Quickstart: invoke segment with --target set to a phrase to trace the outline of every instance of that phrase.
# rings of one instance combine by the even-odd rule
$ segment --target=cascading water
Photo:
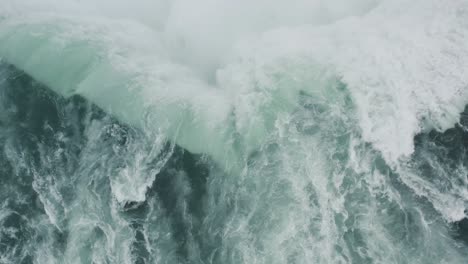
[[[413,0],[291,1],[165,0],[115,1],[67,0],[0,0],[0,263],[344,263],[468,263],[468,109],[468,0]]]

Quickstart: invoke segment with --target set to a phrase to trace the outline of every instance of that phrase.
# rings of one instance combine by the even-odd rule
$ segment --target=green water
[[[1,225],[0,248],[2,263],[250,263],[254,262],[293,263],[333,261],[347,263],[443,263],[460,263],[466,254],[466,223],[447,224],[428,200],[416,195],[384,161],[365,145],[359,147],[361,153],[371,164],[368,170],[359,172],[345,165],[349,159],[347,152],[350,144],[349,131],[322,144],[335,144],[336,148],[326,150],[328,161],[336,165],[328,173],[329,181],[310,178],[297,187],[291,178],[276,174],[282,165],[278,161],[284,152],[280,143],[274,142],[250,158],[252,171],[238,178],[226,175],[207,157],[192,154],[168,143],[157,156],[150,156],[151,141],[141,132],[121,124],[81,98],[61,99],[24,74],[9,66],[2,65],[1,102],[1,140],[3,147],[1,158]],[[459,171],[466,166],[466,145],[465,118],[460,125],[444,133],[432,132],[416,136],[417,147],[410,166],[421,173],[420,178],[446,193],[463,186],[466,175]],[[151,184],[143,202],[118,203],[112,195],[112,181],[123,171],[140,169],[139,174],[154,174],[160,159],[166,156],[167,160]],[[316,130],[302,122],[298,129],[305,135],[316,135]],[[318,108],[304,98],[304,109]],[[298,170],[293,159],[287,170]],[[324,200],[320,188],[331,194]],[[146,158],[142,161],[134,161],[139,154]],[[447,178],[440,177],[441,173],[448,173]],[[334,129],[329,133],[343,133]]]
[[[2,0],[0,11],[0,264],[18,263],[57,264],[183,263],[218,264],[349,263],[468,264],[468,163],[467,158],[468,134],[468,2],[464,0],[359,0],[227,1],[142,0],[130,3],[123,0]]]

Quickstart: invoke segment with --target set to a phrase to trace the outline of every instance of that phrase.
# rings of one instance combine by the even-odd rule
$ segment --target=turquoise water
[[[1,98],[2,102],[2,185],[1,250],[3,263],[249,263],[253,261],[276,261],[280,263],[325,262],[331,259],[345,263],[373,263],[377,261],[388,263],[459,263],[466,257],[467,233],[465,220],[447,224],[426,198],[417,195],[401,181],[401,176],[388,167],[382,159],[367,146],[360,147],[371,163],[371,172],[356,172],[342,165],[347,163],[348,135],[333,138],[324,144],[339,144],[329,151],[329,161],[335,164],[325,191],[332,192],[325,209],[321,208],[321,190],[314,186],[315,179],[304,180],[305,186],[293,186],[292,180],[276,174],[280,165],[276,161],[270,164],[265,160],[275,160],[284,153],[281,145],[274,143],[249,159],[257,179],[251,173],[236,179],[221,172],[209,158],[191,154],[177,146],[165,145],[167,160],[146,193],[144,202],[117,202],[112,193],[112,182],[121,172],[133,167],[143,174],[152,174],[162,156],[151,157],[148,139],[138,131],[122,124],[78,96],[64,100],[16,69],[4,64],[2,68]],[[460,125],[443,133],[431,132],[416,136],[416,150],[409,166],[419,173],[420,180],[431,184],[443,193],[463,186],[467,175],[460,171],[466,166],[466,141],[465,122],[463,118]],[[293,211],[299,202],[293,188],[307,192],[306,206],[297,210],[308,210],[299,215]],[[307,221],[300,231],[293,230],[292,240],[274,241],[292,225],[297,225]],[[301,123],[299,131],[305,135],[319,133]],[[343,208],[338,211],[332,207],[335,199],[343,201]],[[270,243],[279,243],[278,252],[269,252]],[[340,174],[344,175],[339,187],[332,186]],[[144,153],[145,161],[135,161],[135,155]],[[309,240],[317,241],[308,248],[302,245]],[[316,246],[324,255],[312,255]],[[286,259],[271,259],[277,253]],[[261,172],[256,171],[256,162],[261,164]],[[313,107],[304,103],[305,110]]]
[[[0,14],[0,263],[358,263],[468,263],[468,159],[468,78],[464,70],[468,68],[468,5],[467,1],[412,0],[295,1],[219,1],[203,0],[198,3],[182,1],[145,1],[129,4],[124,1],[16,1],[4,0]]]

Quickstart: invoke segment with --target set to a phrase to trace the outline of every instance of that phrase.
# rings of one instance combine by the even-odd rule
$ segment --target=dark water
[[[60,192],[70,195],[62,197],[66,202],[74,199],[74,185],[81,179],[72,178],[79,166],[80,155],[84,154],[82,150],[87,141],[84,131],[90,123],[100,122],[105,131],[98,140],[100,147],[107,147],[111,149],[120,148],[117,152],[127,152],[132,150],[126,148],[130,142],[143,136],[129,127],[124,126],[89,103],[78,97],[65,100],[50,92],[25,74],[10,67],[2,67],[3,71],[8,73],[9,78],[0,82],[1,117],[0,122],[0,145],[4,148],[0,153],[0,198],[1,202],[0,221],[0,251],[6,263],[33,263],[33,255],[41,241],[52,237],[55,254],[59,256],[64,249],[67,242],[67,230],[61,230],[48,221],[44,207],[37,194],[37,190],[48,192],[47,188],[55,183],[46,181],[34,184],[37,175],[53,175],[53,180],[68,182],[60,186]],[[139,203],[126,203],[119,206],[119,213],[130,222],[135,233],[135,240],[132,245],[132,251],[136,257],[135,263],[149,263],[148,253],[142,243],[141,223],[151,209],[151,197],[157,197],[170,220],[170,228],[174,237],[178,242],[177,253],[182,259],[187,253],[186,245],[188,232],[192,236],[197,236],[195,228],[185,226],[178,203],[182,202],[176,188],[177,174],[182,171],[188,175],[189,183],[193,190],[187,197],[189,214],[193,217],[195,225],[203,216],[202,203],[208,171],[207,165],[204,158],[187,152],[175,146],[174,152],[147,193],[146,201]],[[104,176],[97,179],[96,190],[110,196],[109,183]],[[39,225],[45,226],[38,228],[37,218],[42,219]],[[12,152],[17,153],[14,157],[7,156]],[[57,155],[57,148],[63,153]],[[53,230],[43,233],[44,229]]]
[[[71,244],[69,231],[65,227],[68,222],[69,209],[89,202],[79,199],[80,193],[76,186],[85,184],[90,193],[105,203],[114,203],[108,175],[119,169],[134,150],[134,142],[144,140],[144,135],[118,122],[81,98],[75,97],[65,100],[57,96],[24,74],[10,67],[2,66],[3,76],[10,76],[0,81],[0,144],[2,148],[0,154],[0,263],[42,263],[35,258],[38,250],[48,249],[47,255],[60,259]],[[173,255],[172,262],[186,262],[193,253],[193,244],[197,244],[201,259],[208,260],[216,250],[218,241],[203,239],[202,225],[207,213],[204,208],[208,176],[211,164],[206,157],[194,155],[168,143],[165,152],[174,151],[146,194],[146,200],[142,202],[132,202],[116,205],[116,212],[105,208],[97,209],[109,214],[116,213],[129,224],[131,237],[130,250],[134,263],[150,263],[157,262],[148,245],[148,228],[161,218],[154,217],[155,211],[164,212],[166,222],[159,225],[166,225],[168,234],[175,243],[158,240],[158,246],[168,242],[167,250]],[[468,107],[463,114],[459,124],[443,133],[432,131],[415,137],[416,148],[411,166],[422,172],[425,180],[449,191],[453,188],[453,178],[444,181],[444,177],[452,177],[450,173],[461,167],[468,167]],[[468,245],[468,219],[450,224],[452,238]],[[89,144],[99,148],[96,164],[83,169],[80,160],[90,153]],[[92,240],[100,241],[101,237],[105,237],[104,228],[97,226],[90,237],[90,241],[77,245],[87,251],[86,247],[95,247]],[[97,137],[90,139],[86,131],[96,124],[102,132]],[[85,253],[79,253],[80,262],[91,263],[96,260]],[[104,256],[104,263],[115,263],[114,259]],[[188,187],[188,191],[181,196],[181,184]],[[146,162],[147,173],[151,173],[152,162]],[[466,174],[455,173],[462,181]],[[394,185],[407,188],[397,180]],[[55,220],[51,221],[51,214]]]

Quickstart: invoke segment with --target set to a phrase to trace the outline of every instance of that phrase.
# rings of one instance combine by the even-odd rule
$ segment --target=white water
[[[454,126],[468,101],[468,1],[407,0],[387,1],[358,0],[352,1],[159,1],[1,1],[0,13],[0,57],[64,97],[80,95],[126,124],[137,128],[152,140],[139,142],[128,152],[132,161],[117,173],[109,175],[113,200],[107,202],[145,201],[146,193],[168,157],[162,154],[165,139],[195,154],[205,154],[216,163],[210,173],[204,207],[206,213],[198,230],[199,240],[189,241],[187,262],[242,263],[461,263],[467,259],[451,236],[446,223],[463,219],[468,202],[466,187],[443,189],[413,168],[414,137],[432,129],[444,131]],[[45,209],[52,224],[70,231],[64,258],[71,263],[79,263],[79,244],[93,239],[94,229],[87,229],[82,215],[91,215],[89,207],[80,205],[65,215]],[[98,259],[117,254],[113,263],[132,261],[128,241],[133,235],[126,222],[114,215],[103,217],[110,231],[104,231],[107,240],[89,251]],[[173,237],[167,242],[147,243],[164,262],[174,262]],[[78,188],[75,204],[83,204],[89,195],[85,181]],[[165,233],[168,223],[149,223],[147,227]],[[399,181],[412,195],[405,197],[391,181]],[[161,164],[149,173],[146,167],[155,157]],[[78,173],[86,176],[87,157]],[[90,137],[101,132],[89,126]],[[110,210],[116,210],[112,204],[100,204]],[[180,200],[186,188],[182,179]],[[189,215],[180,221],[192,224]],[[43,197],[44,208],[51,198]],[[153,201],[158,216],[158,201]],[[145,144],[153,144],[149,151]]]

